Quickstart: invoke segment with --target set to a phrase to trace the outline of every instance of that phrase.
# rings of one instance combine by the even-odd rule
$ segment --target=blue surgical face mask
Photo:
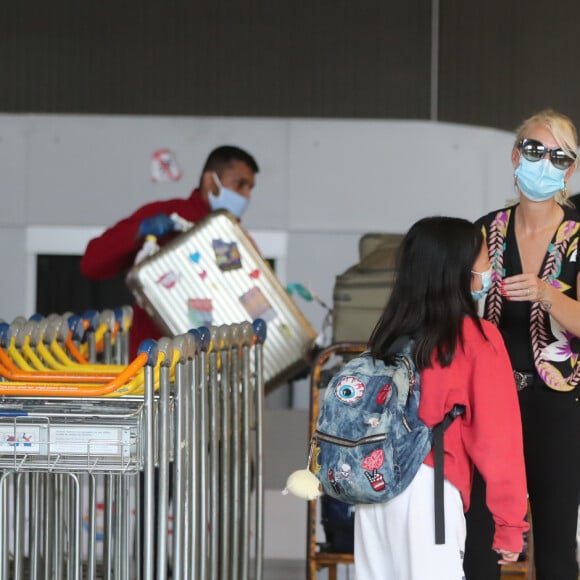
[[[216,184],[219,188],[219,192],[217,196],[210,192],[208,196],[208,200],[211,210],[214,211],[222,209],[228,211],[238,219],[241,217],[247,207],[249,200],[237,192],[233,190],[223,187],[216,173],[212,173],[212,174]]]
[[[549,159],[543,159],[533,162],[528,160],[520,156],[520,161],[518,166],[515,171],[518,187],[525,197],[532,201],[538,202],[547,200],[555,196],[557,192],[565,189],[565,183],[564,179],[567,169],[559,169],[554,166]]]
[[[487,271],[481,272],[472,271],[472,275],[473,274],[481,276],[482,284],[482,288],[476,291],[472,290],[471,294],[474,301],[478,301],[486,296],[491,287],[492,283],[492,268],[490,267]]]

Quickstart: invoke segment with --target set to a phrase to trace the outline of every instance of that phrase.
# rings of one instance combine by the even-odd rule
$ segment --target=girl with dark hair
[[[389,348],[400,336],[412,336],[415,342],[414,359],[420,372],[421,390],[419,416],[429,426],[437,425],[455,404],[465,405],[465,413],[451,425],[445,436],[445,512],[446,544],[436,546],[434,536],[433,457],[430,453],[412,482],[403,493],[386,503],[357,506],[355,522],[355,567],[358,580],[373,579],[422,580],[463,580],[462,560],[465,541],[464,511],[468,509],[473,465],[482,473],[488,484],[488,502],[494,515],[495,533],[492,546],[502,564],[516,560],[522,548],[527,503],[520,418],[513,374],[501,336],[494,326],[478,318],[474,300],[480,298],[489,288],[490,266],[481,231],[467,220],[447,217],[424,218],[412,226],[401,244],[397,279],[390,298],[370,338],[369,347],[374,358],[385,359]]]

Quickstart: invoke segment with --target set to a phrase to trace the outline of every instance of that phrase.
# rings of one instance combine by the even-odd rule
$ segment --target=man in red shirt
[[[248,204],[259,168],[254,158],[244,150],[233,146],[221,146],[212,151],[208,157],[201,173],[199,185],[187,199],[172,199],[148,203],[117,223],[89,242],[80,265],[82,274],[87,278],[96,280],[112,278],[132,267],[147,235],[156,236],[158,245],[164,245],[177,235],[170,215],[174,213],[191,222],[197,222],[206,217],[212,210],[225,209],[239,219]],[[130,333],[130,359],[134,358],[142,341],[147,338],[158,339],[161,335],[161,331],[147,313],[138,304],[134,304],[134,315]]]

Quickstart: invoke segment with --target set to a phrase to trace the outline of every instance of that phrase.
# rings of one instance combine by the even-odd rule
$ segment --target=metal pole
[[[236,324],[232,326],[231,340],[232,344],[231,359],[231,404],[232,426],[232,488],[230,513],[231,517],[231,545],[230,578],[237,578],[240,549],[240,528],[241,524],[240,515],[241,511],[240,498],[240,487],[241,479],[240,474],[241,464],[241,444],[240,391],[240,354],[241,326]]]
[[[1,557],[0,562],[0,580],[9,580],[9,528],[10,520],[8,491],[8,481],[13,472],[4,472],[0,479],[0,553]]]
[[[168,505],[169,451],[170,428],[169,423],[169,380],[171,349],[160,369],[159,408],[159,418],[158,441],[160,442],[158,495],[157,504],[157,580],[165,579],[167,572],[167,535]]]
[[[209,399],[210,403],[209,408],[209,429],[210,439],[209,443],[210,475],[209,495],[210,505],[209,531],[210,537],[210,576],[211,580],[217,580],[218,576],[219,538],[219,464],[220,441],[218,435],[219,415],[218,392],[217,363],[217,353],[213,349],[209,354]],[[213,341],[215,350],[215,337]]]
[[[144,556],[143,576],[144,580],[153,580],[154,576],[153,563],[154,538],[153,534],[154,518],[154,499],[153,495],[154,475],[154,375],[154,366],[157,351],[150,358],[144,369],[145,389],[145,450],[144,483],[144,544],[142,548]]]
[[[200,555],[197,551],[199,512],[199,500],[197,492],[197,480],[199,471],[198,460],[199,430],[197,380],[197,366],[198,344],[197,331],[190,331],[193,339],[193,350],[191,359],[187,362],[185,392],[186,400],[184,404],[185,410],[185,434],[186,444],[185,489],[185,529],[183,549],[186,556],[183,568],[183,579],[195,578],[199,570]]]
[[[197,498],[197,512],[199,516],[194,529],[195,553],[198,557],[199,576],[193,575],[192,580],[199,578],[203,580],[207,579],[208,545],[208,498],[209,468],[208,443],[208,418],[207,375],[206,371],[207,357],[206,352],[200,352],[200,358],[198,362],[199,379],[197,390],[199,397],[198,405],[199,409],[198,445],[199,468],[192,497]]]
[[[253,325],[255,335],[254,360],[255,375],[254,380],[254,402],[256,425],[256,454],[255,458],[256,484],[255,537],[255,547],[254,551],[255,561],[255,580],[262,580],[263,576],[264,532],[264,492],[263,469],[263,428],[264,406],[264,383],[263,360],[263,344],[266,338],[266,323],[258,318]]]
[[[88,537],[87,554],[87,580],[94,580],[96,573],[96,508],[97,504],[96,487],[96,480],[95,475],[91,473],[88,476],[88,529],[87,533]]]
[[[198,524],[195,529],[196,538],[194,538],[196,547],[195,552],[198,556],[198,567],[199,575],[193,575],[191,580],[206,580],[207,576],[208,552],[208,527],[210,523],[208,519],[208,495],[209,473],[208,438],[208,402],[207,353],[211,340],[209,328],[203,327],[198,329],[199,337],[199,357],[197,361],[198,380],[197,384],[198,402],[199,409],[197,415],[199,419],[198,435],[199,445],[197,451],[199,458],[199,474],[196,480],[197,492],[193,496],[200,498],[197,506],[199,515]]]
[[[249,576],[249,549],[250,525],[251,467],[251,456],[249,444],[250,434],[250,350],[253,338],[253,329],[251,323],[242,324],[242,438],[242,452],[241,513],[241,549],[239,565],[239,579],[248,580]]]
[[[185,448],[188,443],[185,434],[184,408],[186,400],[185,395],[186,387],[184,383],[186,372],[182,358],[177,364],[175,370],[175,383],[174,406],[173,412],[174,416],[174,439],[173,492],[173,575],[177,578],[183,578],[183,543],[185,514],[188,507],[184,497]]]
[[[30,498],[29,546],[30,578],[40,578],[39,562],[40,552],[40,528],[42,503],[41,498],[40,473],[31,473]]]
[[[231,502],[231,489],[230,482],[232,470],[230,444],[231,433],[230,424],[230,384],[229,380],[230,364],[230,346],[231,342],[229,326],[223,325],[218,328],[217,338],[219,349],[220,370],[219,377],[220,418],[219,435],[221,442],[219,459],[220,469],[220,502],[219,519],[220,557],[219,561],[220,579],[225,580],[231,580],[229,575],[230,539],[230,516],[229,509]]]
[[[24,539],[25,505],[25,491],[27,476],[25,473],[17,473],[15,484],[16,488],[15,490],[16,494],[14,509],[15,518],[14,535],[14,569],[13,574],[14,580],[22,580],[24,577]]]
[[[106,474],[104,478],[105,482],[104,485],[105,489],[104,502],[104,523],[103,546],[103,556],[104,576],[106,580],[113,580],[114,539],[113,522],[114,515],[113,510],[115,499],[113,474]]]
[[[79,477],[75,474],[69,474],[69,489],[71,489],[72,507],[72,513],[70,518],[71,528],[71,540],[69,544],[69,567],[72,566],[72,578],[75,580],[80,580],[81,576],[81,535],[82,531],[81,512],[81,491]]]

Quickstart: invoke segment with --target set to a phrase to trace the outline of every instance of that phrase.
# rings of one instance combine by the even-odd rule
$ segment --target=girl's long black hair
[[[401,243],[398,258],[398,274],[391,294],[384,310],[370,337],[369,346],[373,358],[385,360],[395,340],[404,336],[412,336],[415,340],[415,362],[419,370],[431,366],[433,354],[442,366],[448,366],[453,358],[458,344],[463,345],[463,321],[466,316],[472,319],[485,337],[471,293],[471,269],[482,248],[483,237],[480,229],[469,221],[460,218],[444,217],[428,217],[416,222],[410,229]]]

